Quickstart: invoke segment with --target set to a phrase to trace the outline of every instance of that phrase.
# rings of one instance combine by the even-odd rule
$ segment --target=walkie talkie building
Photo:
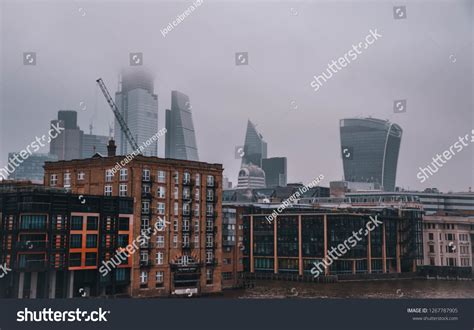
[[[370,182],[378,184],[386,191],[394,191],[395,187],[397,164],[402,135],[402,130],[399,125],[383,120],[372,118],[352,118],[340,120],[340,128],[341,148],[345,180],[351,182]]]

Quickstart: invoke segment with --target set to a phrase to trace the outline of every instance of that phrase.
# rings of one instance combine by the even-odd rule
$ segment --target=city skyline
[[[12,35],[23,35],[21,42],[4,34],[5,51],[2,55],[2,111],[1,165],[5,166],[8,152],[19,150],[43,129],[41,120],[52,117],[58,109],[77,109],[81,115],[79,126],[86,127],[92,117],[96,134],[106,135],[113,116],[94,82],[99,76],[109,83],[112,91],[120,68],[128,65],[130,52],[143,52],[143,64],[155,74],[155,93],[166,96],[172,90],[179,90],[189,95],[200,112],[194,119],[201,160],[209,162],[222,163],[230,180],[235,183],[240,163],[234,156],[235,145],[240,145],[246,118],[252,118],[267,141],[272,141],[271,155],[286,155],[288,162],[288,182],[308,182],[321,173],[329,180],[341,180],[343,171],[339,145],[338,121],[342,118],[369,115],[399,123],[404,129],[404,140],[401,144],[396,185],[406,188],[422,190],[428,187],[437,187],[442,191],[466,191],[473,185],[472,170],[473,147],[467,148],[422,185],[416,178],[418,167],[423,166],[460,136],[472,131],[472,64],[469,60],[473,51],[465,46],[469,41],[469,1],[453,6],[440,4],[414,5],[408,19],[403,21],[392,20],[391,4],[362,4],[355,9],[365,20],[355,19],[347,7],[326,4],[319,6],[308,4],[299,10],[299,15],[292,16],[288,5],[279,4],[273,9],[265,7],[264,16],[278,18],[289,23],[285,31],[269,20],[265,28],[255,28],[261,19],[257,13],[262,5],[256,4],[245,7],[207,3],[164,39],[158,34],[154,47],[137,31],[154,31],[182,9],[180,4],[150,5],[150,9],[160,9],[144,16],[140,27],[129,26],[122,29],[119,23],[126,16],[142,10],[129,4],[113,8],[103,4],[91,4],[86,7],[87,15],[82,17],[72,8],[59,4],[42,6],[40,18],[31,14],[35,8],[12,3],[3,4],[5,26],[11,27]],[[328,60],[337,56],[375,25],[384,37],[355,63],[336,76],[315,94],[309,83],[313,75],[323,69]],[[333,40],[327,41],[322,33],[316,32],[309,41],[304,35],[304,30],[331,30],[337,33],[347,24],[351,24],[352,30]],[[231,28],[225,21],[226,14],[234,23],[246,16],[250,22],[244,31],[233,31],[231,41],[225,39]],[[24,66],[22,62],[23,51],[37,51],[37,66]],[[28,31],[26,20],[49,34],[49,42]],[[235,66],[235,52],[248,51],[249,65]],[[159,106],[159,129],[164,127],[164,109],[169,108],[169,100],[162,97]],[[125,44],[101,44],[118,29]],[[280,42],[267,37],[277,32],[282,40],[289,40],[292,46],[282,51]],[[406,99],[406,112],[394,113],[394,100]],[[426,61],[411,50],[416,46],[431,52],[432,56]],[[201,32],[199,41],[187,39],[187,34],[196,29]],[[445,13],[443,22],[435,24],[433,18],[441,8]],[[251,40],[244,39],[250,28],[257,35]],[[174,48],[183,50],[168,54],[157,50]],[[105,23],[98,18],[109,13],[111,20]],[[393,55],[396,59],[391,66],[384,66]],[[317,52],[314,45],[322,42],[325,46]],[[159,156],[164,150],[164,141],[160,141]],[[81,53],[85,46],[96,51]],[[61,28],[51,29],[47,21]],[[302,147],[294,148],[295,138]],[[66,38],[65,44],[53,41]],[[336,18],[339,11],[345,20]],[[31,121],[23,121],[27,113]],[[308,17],[320,18],[308,22]],[[388,82],[381,77],[392,77]],[[270,52],[262,52],[262,46]],[[216,139],[216,135],[227,138]]]

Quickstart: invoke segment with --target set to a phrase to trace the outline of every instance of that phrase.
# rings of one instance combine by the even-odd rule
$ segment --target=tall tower
[[[72,110],[60,110],[58,113],[58,120],[51,120],[51,124],[65,129],[55,138],[50,141],[50,154],[56,156],[58,160],[69,160],[82,158],[82,148],[83,132],[77,125],[77,112]]]
[[[262,166],[262,159],[267,157],[267,143],[263,140],[263,136],[257,131],[255,126],[249,119],[248,121],[246,133],[244,148],[244,154],[242,158],[242,165],[250,164],[251,163],[261,168]]]
[[[345,180],[351,182],[369,182],[379,184],[386,191],[394,191],[395,187],[397,164],[402,135],[402,130],[399,125],[382,120],[373,118],[360,119],[354,118],[340,120],[340,128],[341,148]]]
[[[178,91],[172,91],[171,98],[171,110],[166,110],[166,127],[167,131],[166,135],[165,156],[167,158],[198,161],[199,159],[194,127],[193,123],[191,110],[192,108],[188,96]]]
[[[140,146],[158,132],[158,97],[154,92],[154,79],[152,75],[140,68],[135,68],[123,70],[120,89],[115,96],[115,102],[130,130]],[[119,123],[115,120],[114,136],[117,143],[117,155],[125,155],[134,151],[128,142],[120,127]],[[157,140],[144,149],[143,155],[148,156],[158,156],[158,142]]]

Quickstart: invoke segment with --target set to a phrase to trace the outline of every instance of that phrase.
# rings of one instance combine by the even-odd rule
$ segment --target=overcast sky
[[[403,135],[397,171],[397,185],[405,188],[418,189],[437,187],[444,191],[465,191],[474,184],[474,142],[459,153],[422,185],[416,177],[419,166],[426,166],[437,153],[441,153],[474,128],[473,87],[473,1],[406,1],[406,19],[394,19],[393,1],[313,1],[295,2],[205,1],[165,37],[159,32],[191,5],[191,1],[174,2],[138,1],[1,1],[1,99],[0,166],[6,166],[8,152],[20,150],[47,131],[51,121],[60,109],[77,109],[80,127],[88,134],[91,121],[96,134],[108,135],[109,124],[113,122],[113,115],[94,81],[101,76],[111,92],[115,94],[119,70],[129,65],[129,52],[143,52],[145,67],[154,73],[159,105],[159,129],[164,127],[165,109],[170,108],[171,90],[178,90],[190,96],[200,158],[204,161],[224,164],[225,173],[235,184],[240,162],[234,155],[235,146],[243,145],[247,120],[251,118],[267,142],[269,156],[286,156],[288,160],[288,182],[309,182],[322,173],[325,177],[321,184],[327,186],[331,180],[339,180],[343,176],[339,134],[339,119],[357,116],[370,116],[395,122],[403,128]],[[369,33],[370,28],[383,36],[314,93],[310,85],[314,75],[323,72],[329,62],[342,56]],[[23,66],[23,52],[37,52],[36,66]],[[235,66],[235,52],[248,52],[249,65]],[[393,101],[407,99],[407,113],[393,113]],[[164,141],[160,142],[159,156],[164,155]],[[49,152],[49,146],[40,151]]]

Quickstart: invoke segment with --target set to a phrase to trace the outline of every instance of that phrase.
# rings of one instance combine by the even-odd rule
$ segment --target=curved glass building
[[[345,180],[351,182],[370,182],[378,184],[386,191],[394,191],[395,187],[397,164],[402,135],[402,130],[399,125],[383,120],[371,118],[340,119],[340,128],[341,148]]]

